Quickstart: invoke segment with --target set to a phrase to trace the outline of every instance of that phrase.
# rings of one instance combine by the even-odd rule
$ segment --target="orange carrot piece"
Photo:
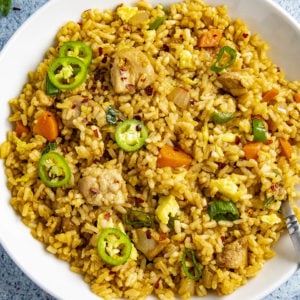
[[[36,123],[33,128],[34,133],[41,135],[47,139],[49,141],[54,141],[57,137],[59,132],[58,127],[58,123],[54,114],[48,111],[44,111],[38,118]]]
[[[180,149],[168,145],[164,145],[160,150],[160,152],[157,161],[157,165],[159,168],[164,167],[179,167],[183,166],[187,167],[191,165],[192,159],[191,157]]]
[[[271,88],[273,89],[266,91],[264,94],[263,92],[262,100],[260,101],[264,102],[268,102],[275,98],[279,93],[279,90],[275,88]]]
[[[288,159],[292,158],[291,157],[292,151],[292,147],[288,140],[287,140],[283,138],[279,138],[279,142],[281,149],[281,153]]]
[[[294,96],[294,101],[298,103],[300,103],[300,94],[299,93],[295,93]]]
[[[261,142],[252,142],[245,144],[243,148],[244,153],[247,160],[252,159],[257,159],[258,157],[258,153],[263,145],[263,143]]]
[[[27,134],[30,132],[30,128],[27,126],[23,125],[23,122],[20,120],[16,122],[15,126],[15,130],[17,137],[21,138],[20,137],[24,134],[22,133]]]
[[[217,47],[219,44],[220,40],[222,36],[222,31],[218,29],[210,29],[202,34],[198,39],[198,46],[201,47],[207,48],[208,47]]]

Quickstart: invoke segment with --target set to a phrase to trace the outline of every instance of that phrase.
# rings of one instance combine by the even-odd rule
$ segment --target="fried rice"
[[[140,1],[131,7],[121,4],[113,10],[91,9],[83,12],[79,22],[69,21],[58,30],[55,44],[50,47],[36,70],[29,72],[28,79],[19,96],[9,101],[11,112],[9,120],[13,125],[1,147],[1,156],[5,161],[8,188],[11,192],[11,205],[31,232],[32,236],[44,244],[46,250],[61,259],[69,262],[71,271],[79,273],[94,293],[105,299],[120,298],[143,299],[151,294],[160,299],[187,298],[215,293],[220,296],[230,294],[258,274],[266,261],[276,255],[273,248],[285,228],[279,208],[282,201],[293,201],[297,196],[296,186],[299,182],[298,150],[300,122],[300,81],[287,81],[283,71],[268,56],[269,45],[250,30],[242,20],[229,18],[226,6],[210,6],[199,0],[188,0],[165,7]],[[92,49],[92,61],[85,81],[76,88],[50,95],[45,92],[47,74],[50,63],[58,57],[61,46],[67,41],[82,41]],[[38,118],[44,111],[53,112],[58,123],[59,135],[55,140],[56,152],[63,156],[71,171],[71,180],[67,185],[55,188],[47,186],[39,176],[38,163],[49,142],[43,135],[33,132]],[[132,244],[131,256],[122,264],[115,266],[106,263],[99,255],[97,248],[99,235],[106,228],[117,228],[128,236]],[[144,123],[148,131],[146,142],[139,150],[128,152],[121,149],[115,139],[116,125],[109,122],[107,118],[109,107],[117,114],[117,122],[135,119]],[[138,83],[116,87],[114,67],[121,52],[127,61],[140,58],[148,67],[140,66]],[[234,220],[214,219],[209,213],[209,206],[217,200],[233,202],[239,214]],[[159,164],[161,150],[167,145],[191,159],[188,165]],[[218,72],[211,69],[222,47],[229,47],[237,54],[234,63]],[[152,217],[150,226],[136,227],[124,222],[124,216],[133,209]],[[211,28],[222,34],[216,46],[202,47],[199,41]],[[253,131],[253,117],[263,122],[267,141],[257,143]],[[214,121],[211,116],[215,112],[231,113],[232,118],[227,122]],[[194,252],[194,261],[190,257],[185,270],[183,257],[187,248]],[[259,144],[259,149],[254,156],[248,155],[245,146]],[[18,135],[13,126],[19,121],[28,129]],[[195,261],[201,272],[201,276],[194,278],[192,268]],[[153,29],[149,28],[159,17],[163,21]],[[156,244],[154,253],[147,249],[149,242]],[[263,98],[271,91],[276,93],[269,99]],[[145,233],[144,242],[138,238]]]

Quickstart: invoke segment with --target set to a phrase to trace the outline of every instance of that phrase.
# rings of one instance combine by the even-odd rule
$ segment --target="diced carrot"
[[[298,103],[300,103],[300,94],[299,93],[295,93],[294,96],[294,101]]]
[[[281,153],[288,159],[292,158],[291,157],[292,151],[292,147],[288,140],[287,140],[283,138],[279,138],[279,141],[281,149]]]
[[[192,158],[186,153],[180,149],[168,145],[164,145],[160,150],[159,155],[157,161],[157,166],[161,168],[162,167],[179,167],[183,166],[187,167],[191,164],[192,160]]]
[[[264,93],[263,92],[262,100],[260,101],[264,102],[268,102],[275,98],[279,93],[279,90],[275,88],[273,88],[269,90]]]
[[[203,33],[198,39],[198,46],[206,48],[207,47],[217,47],[219,44],[220,40],[222,36],[222,31],[218,29],[209,29],[209,30]]]
[[[33,128],[34,133],[41,135],[47,139],[49,141],[54,141],[57,137],[59,132],[57,119],[53,113],[48,111],[44,111],[38,118],[36,123]]]
[[[245,157],[247,160],[252,159],[256,159],[258,158],[258,154],[261,149],[263,145],[263,143],[261,142],[251,142],[246,144],[245,144],[243,148],[244,154],[245,152]]]
[[[17,137],[21,138],[20,137],[24,134],[22,133],[27,134],[30,132],[30,128],[27,126],[23,125],[23,122],[20,120],[16,122],[15,126],[15,130]]]

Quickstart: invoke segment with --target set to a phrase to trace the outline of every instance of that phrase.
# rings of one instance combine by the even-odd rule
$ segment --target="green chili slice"
[[[40,178],[47,186],[52,187],[60,187],[65,185],[70,182],[71,176],[71,172],[69,167],[63,156],[55,152],[49,152],[42,155],[38,163],[38,174]]]
[[[163,22],[167,19],[167,15],[166,14],[162,16],[158,16],[151,24],[150,22],[148,29],[151,30],[157,30],[159,26],[163,24]]]
[[[239,218],[239,212],[235,203],[231,201],[216,200],[208,206],[208,213],[211,219],[218,220],[226,220],[231,221],[235,220]]]
[[[141,227],[151,227],[152,223],[152,217],[150,214],[143,211],[137,210],[128,210],[125,215],[124,218],[124,220],[125,224],[130,225],[136,228]]]
[[[62,57],[74,57],[80,59],[84,62],[87,67],[89,66],[92,60],[92,51],[90,47],[88,45],[81,41],[68,41],[70,42],[66,42],[60,47],[59,52],[59,56]]]
[[[87,68],[84,62],[78,58],[72,57],[59,57],[54,60],[51,64],[48,69],[48,75],[51,82],[56,87],[61,90],[69,90],[73,89],[81,84],[85,80],[87,73]]]
[[[141,122],[137,120],[133,119],[129,120],[126,120],[121,123],[118,124],[115,131],[115,139],[118,146],[122,149],[127,152],[130,152],[135,151],[141,148],[145,143],[148,136],[148,131],[146,126]]]
[[[252,121],[252,126],[253,136],[255,141],[264,142],[268,141],[267,140],[266,129],[263,120],[257,118],[253,118]]]
[[[232,113],[224,112],[216,110],[211,115],[211,119],[214,123],[218,124],[222,124],[226,123],[230,121],[234,118],[234,114]]]
[[[12,1],[10,0],[0,0],[0,12],[3,16],[7,16],[11,8],[11,5]]]
[[[182,255],[182,267],[185,274],[188,278],[196,281],[197,280],[201,278],[202,274],[202,268],[198,262],[196,258],[194,250],[189,248],[186,248]]]
[[[130,256],[132,248],[131,242],[127,235],[120,230],[115,228],[105,228],[100,234],[97,245],[98,253],[101,259],[106,263],[110,265],[114,265],[115,266],[123,264],[127,261]]]
[[[225,46],[221,48],[218,54],[217,58],[215,62],[211,67],[211,70],[216,72],[220,72],[229,67],[235,62],[237,56],[237,52],[232,48],[228,46]],[[227,54],[230,56],[230,60],[226,63],[222,65],[223,64],[221,64],[225,54]]]

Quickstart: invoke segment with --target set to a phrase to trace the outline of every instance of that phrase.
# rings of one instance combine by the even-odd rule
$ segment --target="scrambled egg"
[[[171,195],[167,195],[169,196],[164,196],[160,197],[158,207],[157,207],[155,212],[157,217],[161,223],[166,224],[168,224],[169,219],[169,215],[173,217],[177,216],[175,215],[180,211],[179,206],[175,198],[175,196]]]
[[[281,220],[276,214],[271,214],[269,215],[265,215],[260,217],[262,221],[271,225],[278,224],[282,221]]]
[[[129,20],[138,12],[138,8],[137,7],[133,7],[119,6],[117,9],[117,14],[122,20],[127,22]]]
[[[180,53],[179,60],[179,64],[180,68],[194,68],[194,66],[192,54],[190,51],[186,50],[182,50]]]
[[[215,192],[218,192],[229,198],[234,201],[236,201],[240,198],[241,194],[241,190],[240,192],[238,186],[234,181],[234,178],[228,178],[221,178],[219,179],[211,180],[210,184],[210,188],[215,190]]]

